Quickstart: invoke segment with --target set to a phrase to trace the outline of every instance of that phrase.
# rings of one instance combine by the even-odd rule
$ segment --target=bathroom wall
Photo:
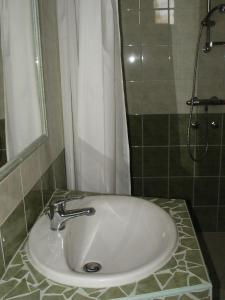
[[[225,231],[225,172],[224,165],[225,155],[224,108],[213,107],[209,109],[208,122],[215,121],[219,124],[217,129],[209,128],[209,150],[207,156],[199,163],[195,163],[189,158],[186,147],[186,138],[189,107],[185,103],[191,98],[192,88],[193,67],[197,37],[201,20],[206,13],[206,0],[120,0],[122,33],[123,58],[124,66],[132,165],[132,189],[134,195],[149,196],[154,196],[186,199],[194,218],[197,230],[210,231]],[[225,97],[225,70],[224,47],[214,48],[209,54],[200,53],[197,88],[198,96],[208,98],[212,96]],[[206,116],[203,109],[197,109],[194,118],[201,124],[197,130],[192,129],[192,150],[199,155],[204,149],[204,142]],[[215,18],[217,23],[212,35],[215,40],[223,40],[224,36],[225,18],[216,13]],[[223,1],[212,0],[213,6]]]
[[[26,237],[29,230],[32,226],[43,207],[50,198],[53,191],[57,188],[65,188],[66,182],[64,155],[61,92],[60,81],[59,59],[56,14],[56,0],[40,0],[39,3],[40,12],[41,38],[43,57],[44,79],[48,129],[48,140],[35,151],[4,179],[0,183],[0,275],[2,275],[9,262],[17,249]]]

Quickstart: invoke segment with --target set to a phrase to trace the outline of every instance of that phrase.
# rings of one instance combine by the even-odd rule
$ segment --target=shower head
[[[215,22],[210,20],[210,18],[215,11],[218,11],[222,13],[225,13],[225,4],[221,4],[219,5],[218,5],[211,9],[203,20],[202,23],[202,25],[207,26],[214,26],[215,24]]]

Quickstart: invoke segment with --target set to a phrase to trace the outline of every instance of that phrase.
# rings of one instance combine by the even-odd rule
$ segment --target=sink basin
[[[124,196],[89,196],[79,200],[74,200],[67,204],[67,208],[71,209],[89,207],[94,207],[96,211],[95,215],[91,216],[82,216],[67,221],[65,229],[60,231],[54,231],[50,230],[50,223],[48,215],[41,216],[32,229],[28,240],[27,247],[28,258],[36,269],[45,276],[50,279],[59,283],[64,284],[83,287],[96,288],[114,286],[135,282],[148,276],[168,262],[176,249],[177,243],[177,233],[175,224],[169,215],[162,209],[149,201],[137,198]],[[87,270],[96,272],[87,272]]]

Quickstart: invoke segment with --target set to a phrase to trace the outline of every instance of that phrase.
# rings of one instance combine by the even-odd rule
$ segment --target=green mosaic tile
[[[4,299],[2,298],[12,289],[16,286],[17,282],[17,281],[13,279],[2,283],[0,283],[0,299]]]
[[[28,274],[28,271],[26,270],[21,270],[17,272],[14,277],[21,280],[23,278]]]
[[[161,290],[160,289],[159,285],[154,277],[155,276],[151,276],[138,282],[136,292],[138,293],[136,294],[141,294],[148,293],[149,291],[153,292]]]
[[[99,295],[99,299],[103,300],[114,299],[124,297],[126,296],[125,293],[124,293],[118,288],[109,288],[107,291],[100,296]]]
[[[205,290],[207,291],[195,292],[191,293],[198,298],[201,299],[199,298],[204,298],[209,296],[209,290]]]
[[[43,296],[42,300],[64,300],[66,299],[62,296],[58,295],[50,296],[51,295],[47,296]]]
[[[202,283],[202,282],[199,278],[195,276],[191,276],[190,278],[189,276],[189,285],[192,286],[197,285]]]
[[[91,298],[84,296],[80,294],[75,294],[72,298],[72,300],[89,300],[94,298]],[[110,299],[109,297],[108,299]]]
[[[25,294],[19,297],[18,296],[16,297],[10,298],[10,300],[15,300],[13,299],[18,300],[39,300],[41,299],[40,292],[41,291],[35,291],[35,292],[25,295],[27,294]]]
[[[36,270],[34,268],[31,264],[30,262],[26,262],[27,266],[30,271],[32,275],[38,283],[39,283],[45,279],[45,277]]]
[[[186,247],[190,249],[198,249],[198,244],[195,238],[184,238],[186,239],[181,239],[181,244]]]
[[[202,264],[202,260],[201,255],[199,250],[187,250],[186,253],[186,260],[189,262],[197,263],[198,264]]]
[[[186,295],[182,295],[184,296],[181,296],[180,300],[192,300],[194,299]]]
[[[72,290],[68,290],[63,293],[63,295],[64,295],[66,299],[68,299],[75,293],[76,289],[70,289]]]
[[[179,246],[176,252],[167,264],[164,266],[153,275],[136,283],[113,288],[97,289],[79,288],[79,289],[57,284],[47,279],[37,272],[27,260],[26,252],[22,248],[14,260],[15,265],[10,266],[11,274],[8,273],[9,280],[5,282],[10,283],[10,276],[13,278],[22,278],[25,276],[30,293],[37,297],[37,292],[41,291],[42,299],[52,299],[85,300],[90,299],[101,300],[131,297],[141,295],[148,294],[147,298],[153,300],[150,296],[152,292],[164,291],[164,289],[173,289],[179,287],[186,287],[189,285],[196,285],[204,283],[210,287],[204,264],[202,260],[190,219],[185,217],[189,216],[183,201],[179,200],[155,199],[147,199],[153,202],[165,209],[173,217],[176,222],[179,236]],[[206,300],[208,296],[199,298],[190,294],[185,294],[178,297],[158,297],[157,300],[170,300],[174,299],[179,300],[183,297],[192,297],[189,299],[195,299]],[[67,191],[56,191],[57,195],[69,192]],[[23,293],[24,299],[29,299],[28,293]],[[18,279],[13,284],[18,286]],[[0,285],[0,291],[2,291]]]
[[[35,282],[30,274],[27,276],[27,282],[31,284],[35,284]]]
[[[186,272],[182,272],[176,271],[173,275],[171,279],[170,279],[168,283],[165,287],[167,289],[169,289],[180,288],[188,285],[188,274]]]
[[[63,292],[64,290],[65,292],[66,287],[64,287],[57,285],[53,285],[51,286],[45,291],[47,295],[48,294],[62,294]]]
[[[8,293],[7,294],[7,298],[10,298],[24,294],[26,294],[30,293],[30,291],[27,284],[26,280],[23,280],[18,284]]]
[[[164,274],[160,274],[156,275],[156,277],[161,284],[162,285],[164,286],[171,277],[171,273],[166,273]]]
[[[159,270],[162,270],[169,269],[173,268],[177,266],[177,262],[173,256],[168,263]]]
[[[15,276],[16,272],[17,274],[18,272],[21,268],[21,266],[12,266],[11,268],[10,266],[4,275],[2,279],[4,280],[8,280],[14,276]]]
[[[189,269],[191,273],[195,274],[197,276],[203,280],[208,281],[208,277],[204,267],[202,266],[198,267],[194,267]]]
[[[131,294],[134,290],[136,286],[135,282],[134,284],[130,284],[121,286],[120,288],[127,294]]]
[[[40,284],[36,287],[42,291],[47,289],[48,287],[49,289],[49,285],[48,281],[44,280],[44,281],[40,283]]]
[[[16,256],[14,258],[11,263],[11,265],[18,265],[16,264],[21,265],[23,264],[23,260],[22,260],[20,252],[18,252]]]

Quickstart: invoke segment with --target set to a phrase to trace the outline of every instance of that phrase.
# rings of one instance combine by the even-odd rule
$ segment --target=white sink
[[[120,196],[90,196],[80,200],[75,200],[67,204],[68,209],[82,208],[87,207],[94,207],[96,211],[95,215],[91,216],[82,216],[67,221],[65,229],[61,231],[54,231],[50,230],[50,221],[47,215],[41,216],[31,231],[27,245],[28,257],[35,268],[41,273],[48,278],[59,283],[75,286],[94,288],[116,286],[137,281],[148,276],[168,262],[176,249],[177,243],[177,233],[175,224],[169,215],[162,209],[150,202],[142,199],[132,197]],[[84,265],[92,262],[97,263],[101,265],[101,269],[95,273],[88,273],[83,270]]]

